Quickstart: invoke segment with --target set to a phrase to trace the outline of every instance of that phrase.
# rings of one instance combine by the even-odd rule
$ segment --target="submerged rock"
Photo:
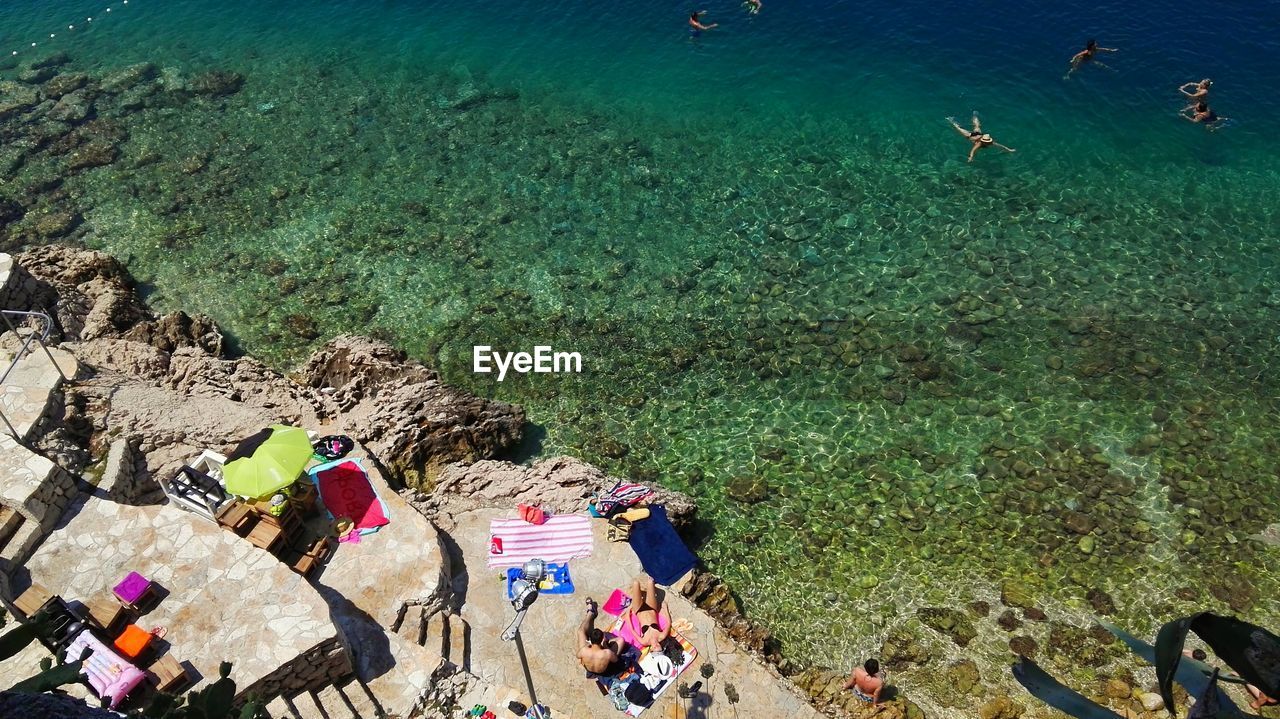
[[[946,608],[922,608],[917,610],[916,614],[925,625],[951,638],[954,643],[961,647],[967,646],[972,639],[976,637],[977,632],[969,616],[962,611]]]

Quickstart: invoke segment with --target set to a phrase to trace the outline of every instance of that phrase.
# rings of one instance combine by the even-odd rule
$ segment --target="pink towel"
[[[593,549],[593,535],[589,517],[580,515],[554,515],[541,525],[535,525],[516,518],[495,519],[491,521],[487,567],[492,568],[521,566],[525,561],[536,558],[551,562],[565,562],[571,559],[590,557]]]
[[[350,459],[317,471],[319,492],[327,510],[335,517],[349,517],[353,522],[354,528],[358,530],[372,529],[388,524],[389,520],[368,476],[358,462]]]
[[[643,646],[640,641],[640,630],[639,621],[634,614],[629,614],[625,617],[620,617],[611,628],[611,632],[628,643],[639,648]],[[659,613],[658,620],[660,630],[668,630],[670,623],[666,618]]]

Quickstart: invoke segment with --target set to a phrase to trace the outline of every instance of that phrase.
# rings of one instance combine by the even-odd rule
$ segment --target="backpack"
[[[313,450],[317,456],[330,461],[343,458],[354,449],[354,441],[347,435],[331,435],[320,438],[313,443]]]

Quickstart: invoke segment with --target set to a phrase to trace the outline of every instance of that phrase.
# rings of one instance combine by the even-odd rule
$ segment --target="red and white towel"
[[[560,562],[592,556],[593,536],[590,518],[580,515],[556,515],[549,518],[544,524],[536,525],[514,518],[491,519],[487,567],[494,568],[521,566],[525,561],[536,558],[551,562]]]

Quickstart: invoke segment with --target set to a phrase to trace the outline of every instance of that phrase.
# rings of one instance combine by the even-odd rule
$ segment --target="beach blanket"
[[[628,681],[633,677],[651,690],[655,702],[667,690],[676,683],[677,677],[692,665],[697,656],[697,651],[687,639],[673,631],[671,635],[680,641],[683,650],[682,661],[677,665],[660,652],[653,652],[647,648],[643,649],[636,665],[617,677],[614,681]],[[625,711],[628,716],[637,717],[649,707],[630,704]],[[614,625],[613,632],[621,637],[626,629],[623,622],[620,618]]]
[[[389,512],[385,504],[378,496],[359,459],[343,459],[316,466],[307,471],[317,486],[321,500],[332,518],[347,517],[353,522],[353,529],[363,535],[375,532],[381,527],[389,523]]]
[[[593,535],[589,517],[580,515],[554,515],[543,524],[535,525],[516,518],[499,518],[491,520],[487,568],[516,567],[531,559],[537,558],[545,561],[562,563],[573,559],[591,557],[593,546]]]
[[[650,505],[650,517],[633,524],[628,542],[640,560],[645,572],[654,578],[656,583],[666,586],[672,585],[697,565],[697,558],[685,545],[670,522],[663,507],[659,505]]]

